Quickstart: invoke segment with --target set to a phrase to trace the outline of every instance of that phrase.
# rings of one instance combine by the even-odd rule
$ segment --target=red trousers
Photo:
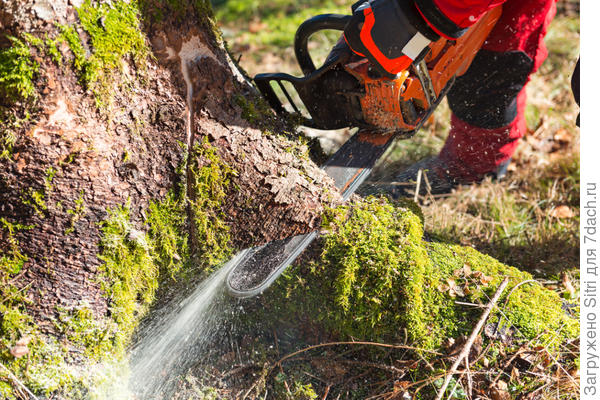
[[[493,171],[512,156],[520,139],[526,131],[525,110],[526,99],[525,86],[531,74],[536,71],[548,55],[543,41],[548,25],[556,13],[556,0],[509,0],[504,3],[501,17],[467,72],[463,77],[458,78],[448,97],[451,108],[453,112],[450,133],[439,156],[450,165],[462,165],[463,178],[474,181]]]

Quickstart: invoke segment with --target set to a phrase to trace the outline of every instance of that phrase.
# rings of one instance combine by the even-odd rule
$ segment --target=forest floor
[[[561,295],[566,301],[577,303],[579,298],[579,129],[575,124],[578,111],[571,94],[570,78],[579,54],[579,21],[578,17],[558,16],[554,20],[546,37],[549,57],[527,86],[528,102],[526,113],[528,130],[522,141],[505,178],[500,181],[487,180],[476,186],[459,188],[447,198],[428,196],[419,199],[425,218],[425,231],[433,238],[472,247],[505,263],[529,272],[540,282]],[[408,351],[396,349],[376,350],[367,344],[335,345],[310,349],[294,356],[297,367],[284,369],[278,359],[302,344],[298,337],[290,338],[294,345],[285,349],[286,338],[273,333],[251,343],[220,358],[236,357],[252,360],[224,373],[216,367],[211,372],[221,383],[238,374],[251,374],[250,382],[259,383],[268,363],[271,387],[283,394],[278,397],[263,391],[265,398],[316,399],[394,399],[431,398],[442,382],[434,374],[448,369],[452,359],[425,360]],[[231,53],[250,76],[262,72],[285,72],[299,75],[292,49],[293,36],[298,24],[312,15],[329,12],[347,12],[349,5],[344,0],[262,1],[229,0],[225,2],[214,1],[216,14]],[[504,400],[518,396],[524,399],[549,398],[578,398],[578,342],[564,351],[562,360],[551,359],[532,342],[519,346],[479,349],[479,354],[494,379],[488,396],[494,400]],[[373,179],[385,181],[392,171],[397,171],[424,157],[436,154],[442,146],[448,132],[450,111],[445,101],[415,138],[396,143],[375,170]],[[225,393],[234,393],[229,389],[208,389],[216,379],[206,382],[190,376],[183,384],[185,396],[195,392],[194,398],[229,398]],[[472,381],[478,377],[459,376],[451,381],[452,394],[445,398],[471,399]],[[322,61],[338,35],[332,33],[316,38],[311,46],[315,58]],[[349,132],[324,135],[324,146],[334,150]],[[417,365],[432,372],[427,379],[399,373],[410,369]],[[306,346],[328,341],[322,332],[313,332],[314,340],[305,341]],[[237,391],[239,398],[254,398],[251,385],[247,391]],[[272,354],[258,363],[253,353]],[[342,360],[333,370],[328,361],[333,358]],[[540,375],[533,379],[518,376],[525,370],[527,374]]]

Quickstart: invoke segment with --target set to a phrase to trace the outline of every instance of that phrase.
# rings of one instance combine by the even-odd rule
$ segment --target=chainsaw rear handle
[[[322,30],[336,30],[343,31],[346,25],[352,17],[351,15],[331,14],[322,14],[311,18],[302,23],[298,28],[295,35],[294,47],[297,60],[305,76],[310,74],[316,70],[316,68],[308,50],[308,41],[311,35]]]

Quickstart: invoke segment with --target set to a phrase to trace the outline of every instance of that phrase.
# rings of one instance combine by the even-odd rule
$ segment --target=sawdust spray
[[[142,330],[141,339],[133,349],[130,364],[131,372],[129,387],[137,399],[168,399],[172,388],[173,379],[178,377],[192,364],[204,358],[211,340],[221,330],[226,319],[229,302],[224,299],[225,293],[224,283],[228,273],[243,259],[246,251],[242,251],[200,284],[186,300],[157,313],[157,318]]]

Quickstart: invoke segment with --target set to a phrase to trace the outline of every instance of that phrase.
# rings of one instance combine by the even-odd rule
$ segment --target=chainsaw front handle
[[[316,68],[308,50],[308,42],[311,35],[322,30],[336,30],[343,31],[352,16],[348,15],[332,14],[322,14],[311,18],[302,23],[298,28],[295,35],[294,44],[294,48],[297,60],[305,76],[314,72]],[[330,61],[335,63],[339,61],[334,59]]]

